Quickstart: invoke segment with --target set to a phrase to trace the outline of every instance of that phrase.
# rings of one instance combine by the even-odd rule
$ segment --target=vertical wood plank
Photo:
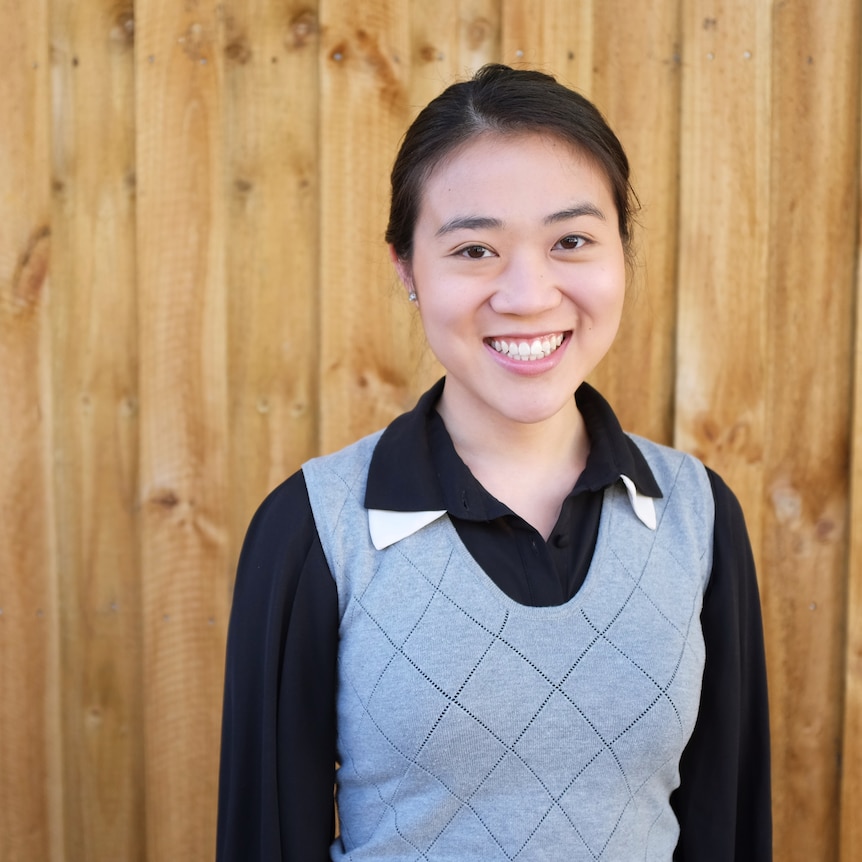
[[[621,141],[629,158],[633,185],[642,205],[634,229],[634,261],[629,281],[626,306],[615,346],[590,379],[613,405],[624,428],[669,445],[673,438],[675,348],[679,134],[681,86],[681,38],[678,0],[665,0],[651,4],[633,4],[620,0],[607,0],[596,7],[594,18],[593,76],[590,88],[593,97]]]
[[[57,613],[51,482],[50,315],[48,272],[50,241],[50,88],[48,3],[42,0],[26,4],[0,0],[0,115],[4,126],[0,138],[0,315],[0,531],[0,803],[0,861],[9,862],[25,859],[61,860],[63,847],[57,654]]]
[[[855,200],[850,212],[855,212],[857,229],[855,262],[856,266],[855,293],[856,302],[854,355],[850,366],[853,370],[853,410],[851,419],[850,512],[849,548],[847,570],[847,620],[845,644],[845,682],[841,760],[841,785],[838,860],[848,862],[862,858],[862,821],[859,816],[862,805],[862,530],[858,529],[862,521],[862,219],[862,151],[856,169]],[[855,96],[859,109],[858,117],[862,118],[862,74],[855,83]],[[857,14],[862,15],[862,2],[857,5]],[[862,140],[862,127],[857,131]]]
[[[676,442],[719,471],[739,496],[746,514],[755,554],[759,559],[765,424],[765,342],[770,163],[770,8],[767,2],[683,0],[683,65],[679,236]]]
[[[64,760],[66,859],[144,860],[142,687],[136,509],[137,477],[137,375],[134,230],[134,23],[132,3],[76,3],[54,0],[52,7],[52,41],[54,71],[52,284],[55,428],[55,496],[57,503],[57,549],[60,566]]]
[[[862,857],[862,825],[858,813],[862,807],[862,533],[856,529],[850,531],[850,544],[847,601],[847,631],[845,645],[846,662],[841,765],[841,795],[839,837],[839,862],[851,862]],[[862,330],[862,283],[857,279],[857,294],[854,410],[853,425],[853,458],[851,470],[851,524],[859,524],[862,514],[862,341],[859,334]]]
[[[767,293],[770,202],[770,100],[772,39],[769,3],[761,2],[683,0],[682,105],[680,184],[675,444],[697,455],[723,476],[740,499],[746,518],[762,589],[768,586],[770,572],[762,551],[762,494],[767,425]]]
[[[859,3],[849,0],[828,5],[778,3],[773,14],[773,50],[770,250],[766,368],[768,428],[762,554],[766,579],[763,592],[768,641],[774,755],[776,859],[802,860],[838,858],[839,773],[844,660],[850,400],[851,390],[854,259],[857,231],[848,213],[856,212],[858,188],[846,180],[856,172],[858,159]]]
[[[553,75],[566,85],[574,87],[590,98],[593,73],[593,23],[595,11],[593,0],[546,0],[539,4],[510,0],[502,0],[502,61],[508,65],[535,68]]]
[[[771,576],[762,552],[762,496],[767,427],[768,254],[770,206],[770,102],[772,34],[769,2],[683,0],[682,101],[680,183],[675,445],[694,453],[723,476],[739,498],[744,510],[762,588]]]
[[[417,4],[411,11],[410,26],[411,34],[409,97],[410,112],[407,122],[411,122],[422,108],[452,83],[470,78],[483,64],[499,61],[500,51],[501,24],[499,0],[444,0],[431,4]]]
[[[257,0],[230,3],[225,21],[225,108],[228,229],[227,276],[229,291],[229,360],[231,415],[232,559],[237,556],[238,546],[253,511],[268,491],[314,454],[317,439],[318,363],[319,170],[318,165],[319,117],[318,47],[320,30],[315,4],[298,2],[275,4]]]
[[[228,579],[232,577],[228,549],[226,307],[224,256],[227,242],[223,196],[222,5],[190,0],[182,5],[166,0],[142,0],[136,7],[138,201],[137,228],[140,338],[141,472],[141,575],[143,583],[147,838],[148,859],[210,860],[214,854],[218,757]]]
[[[320,276],[321,282],[321,451],[332,451],[385,424],[412,404],[422,339],[410,316],[407,298],[397,285],[384,242],[388,203],[388,176],[397,145],[409,117],[406,77],[410,54],[408,6],[389,0],[375,0],[360,5],[346,0],[324,0],[320,3],[322,43],[321,227],[322,247]]]

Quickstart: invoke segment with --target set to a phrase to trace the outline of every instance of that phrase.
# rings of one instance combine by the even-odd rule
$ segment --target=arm
[[[217,852],[218,862],[321,862],[328,859],[334,827],[333,790],[335,762],[335,682],[338,628],[337,594],[316,533],[302,473],[297,473],[265,499],[250,525],[239,562],[228,634],[220,773]]]
[[[768,862],[772,859],[769,730],[764,647],[758,590],[751,549],[739,503],[720,477],[709,471],[716,506],[713,568],[701,616],[706,654],[700,709],[697,724],[680,762],[681,783],[671,800],[680,824],[681,834],[674,858],[678,862]]]

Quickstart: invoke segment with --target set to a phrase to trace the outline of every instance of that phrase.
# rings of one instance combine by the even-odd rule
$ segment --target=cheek
[[[457,329],[461,318],[457,303],[453,301],[442,301],[438,295],[431,295],[431,291],[426,291],[425,294],[420,293],[419,312],[423,327],[427,335],[432,338],[439,338],[441,334]]]
[[[573,298],[580,307],[589,313],[599,316],[622,312],[626,291],[626,275],[624,267],[606,266],[597,268],[590,273],[583,272],[583,277],[578,279],[573,291]]]

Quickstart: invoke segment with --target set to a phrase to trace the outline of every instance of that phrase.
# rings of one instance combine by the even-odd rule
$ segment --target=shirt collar
[[[447,513],[472,520],[490,520],[511,512],[480,485],[457,454],[436,408],[446,380],[442,378],[422,396],[412,410],[396,418],[383,432],[374,451],[369,469],[365,500],[372,540],[376,548],[381,549],[403,539]],[[585,468],[571,493],[597,492],[621,480],[626,489],[635,514],[650,530],[656,527],[654,498],[660,498],[662,493],[642,453],[623,431],[610,405],[594,388],[585,383],[576,390],[575,399],[590,438],[590,450]]]

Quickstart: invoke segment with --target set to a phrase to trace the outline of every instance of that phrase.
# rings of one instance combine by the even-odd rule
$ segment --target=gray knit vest
[[[364,496],[370,458],[379,435],[373,435],[340,452],[307,463],[303,469],[317,529],[338,590],[340,629],[338,684],[338,798],[341,834],[331,848],[332,860],[489,862],[493,860],[590,860],[670,862],[680,832],[668,798],[679,782],[679,760],[697,718],[705,651],[699,617],[711,565],[714,513],[711,489],[703,466],[689,456],[636,438],[665,496],[656,501],[657,528],[654,532],[637,519],[621,482],[605,491],[596,550],[584,586],[567,604],[554,607],[524,607],[505,596],[471,557],[446,516],[380,552],[371,545]]]

